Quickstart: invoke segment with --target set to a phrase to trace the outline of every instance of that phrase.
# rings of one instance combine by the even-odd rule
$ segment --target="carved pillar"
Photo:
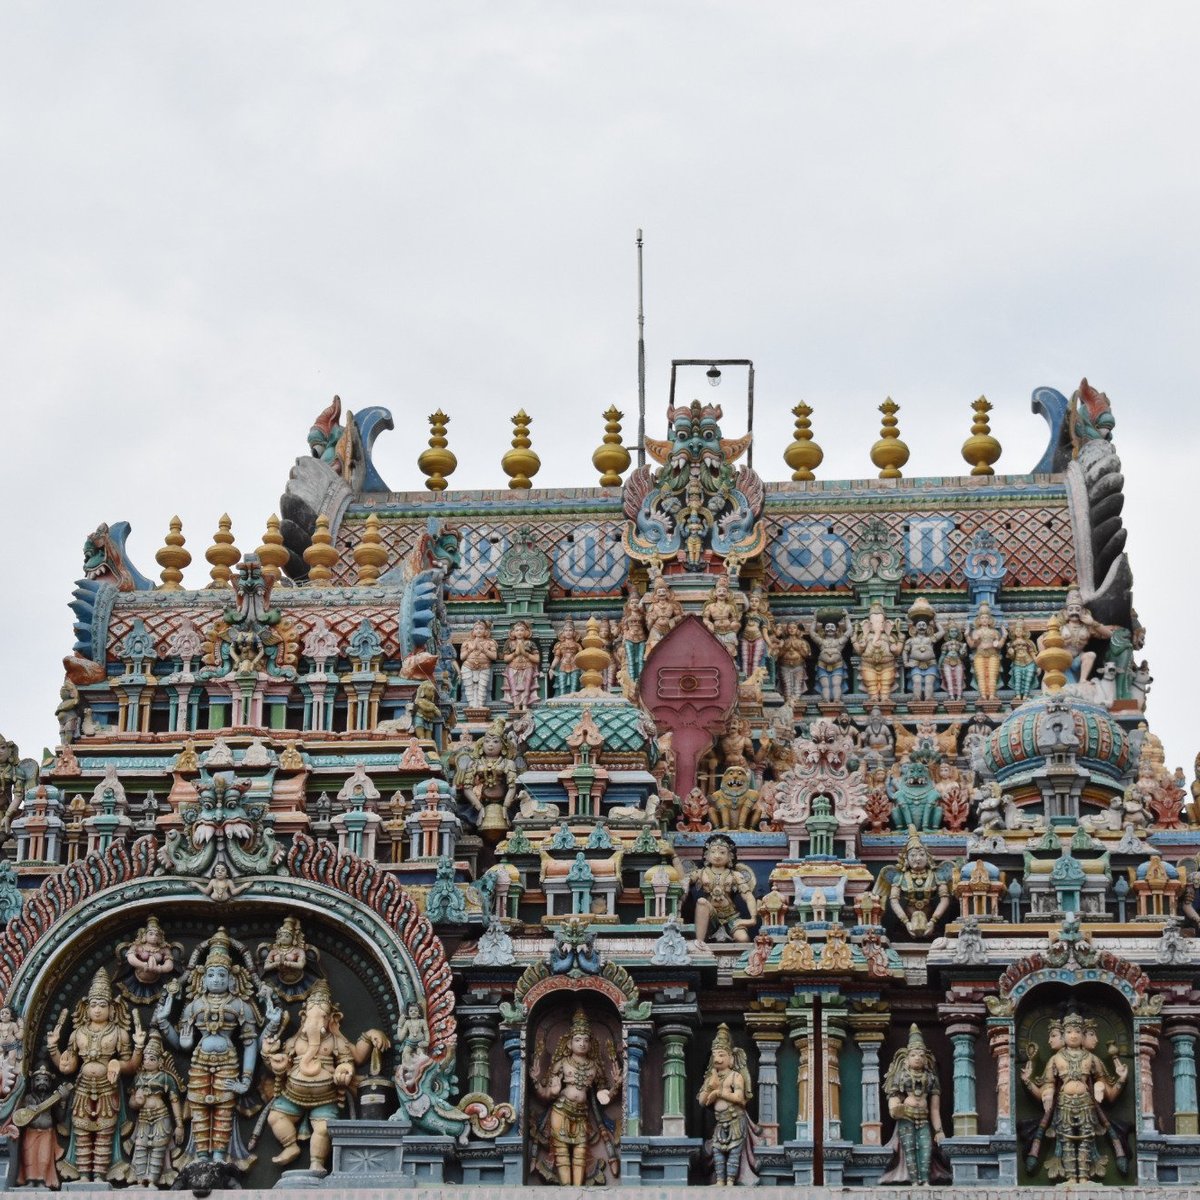
[[[1184,1023],[1174,1023],[1166,1030],[1174,1051],[1173,1071],[1174,1085],[1174,1134],[1196,1136],[1200,1131],[1200,1105],[1198,1101],[1196,1059],[1196,1042],[1200,1029],[1195,1025]]]
[[[959,1021],[949,1026],[948,1031],[953,1047],[953,1137],[975,1136],[979,1133],[976,1093],[975,1048],[980,1029],[975,1021]]]
[[[813,1133],[812,1116],[814,1111],[813,1088],[813,1061],[815,1032],[812,1026],[812,1002],[801,996],[795,1006],[788,1009],[789,1027],[789,1036],[796,1046],[798,1062],[796,1141],[811,1142]]]
[[[846,1030],[843,1023],[847,1014],[827,1010],[823,1012],[825,1068],[824,1073],[825,1092],[824,1115],[825,1134],[829,1141],[842,1141],[841,1106],[840,1053],[846,1037]]]
[[[762,1130],[764,1144],[775,1145],[779,1143],[778,1066],[778,1052],[784,1038],[785,1022],[782,1012],[751,1012],[745,1017],[758,1054],[757,1094],[758,1098],[758,1124]]]
[[[1135,1018],[1135,1038],[1137,1050],[1136,1075],[1140,1133],[1157,1133],[1154,1110],[1152,1064],[1159,1044],[1160,1025],[1154,1022]]]
[[[664,1048],[664,1078],[662,1135],[668,1137],[686,1137],[685,1118],[687,1099],[687,1087],[685,1053],[688,1040],[693,1030],[687,1024],[671,1022],[658,1025],[658,1033]]]
[[[860,1051],[862,1061],[861,1078],[861,1142],[865,1145],[882,1146],[880,1049],[891,1019],[887,1012],[852,1012],[848,1019],[852,1036]]]
[[[478,1092],[491,1095],[490,1064],[490,1054],[497,1034],[498,1018],[495,1014],[479,1012],[469,1012],[459,1009],[464,1021],[464,1038],[468,1051],[467,1082],[466,1092]]]
[[[1014,1133],[1012,1098],[1012,1056],[1013,1026],[1011,1021],[1002,1018],[987,1020],[987,1033],[990,1050],[996,1061],[997,1081],[997,1113],[996,1134],[1010,1136]]]
[[[625,1133],[630,1136],[638,1136],[641,1132],[641,1065],[649,1040],[650,1026],[628,1025],[626,1031],[627,1075],[625,1085]]]
[[[504,1049],[510,1060],[509,1102],[512,1106],[516,1115],[515,1127],[522,1130],[524,1117],[522,1110],[523,1078],[525,1067],[523,1049],[522,1031],[518,1029],[504,1031],[503,1036]]]

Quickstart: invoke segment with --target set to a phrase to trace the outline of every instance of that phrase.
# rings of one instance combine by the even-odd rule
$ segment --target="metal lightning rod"
[[[639,227],[636,238],[637,256],[638,317],[638,402],[639,408],[638,431],[638,467],[644,466],[646,461],[645,440],[645,351],[644,328],[643,287],[643,233]]]

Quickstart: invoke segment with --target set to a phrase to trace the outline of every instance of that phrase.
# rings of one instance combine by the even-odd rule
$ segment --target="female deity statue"
[[[1043,1140],[1049,1131],[1055,1139],[1057,1153],[1046,1160],[1046,1177],[1053,1181],[1063,1180],[1068,1186],[1086,1184],[1105,1175],[1108,1159],[1100,1150],[1101,1139],[1107,1135],[1114,1148],[1118,1170],[1124,1175],[1128,1168],[1128,1152],[1120,1134],[1099,1106],[1116,1101],[1128,1078],[1128,1067],[1113,1053],[1114,1075],[1110,1075],[1103,1061],[1088,1046],[1089,1034],[1096,1043],[1094,1023],[1086,1021],[1077,1013],[1070,1013],[1059,1023],[1051,1023],[1050,1047],[1053,1052],[1039,1080],[1032,1080],[1032,1054],[1022,1074],[1025,1086],[1042,1103],[1043,1115],[1027,1153],[1025,1167],[1032,1176],[1038,1169]],[[1056,1047],[1055,1032],[1062,1040]]]
[[[896,664],[903,650],[902,637],[894,621],[888,619],[881,601],[872,602],[866,618],[859,623],[852,638],[853,649],[860,657],[863,690],[867,693],[868,703],[881,703],[889,698],[895,684]]]
[[[500,837],[508,827],[507,812],[517,796],[517,770],[515,756],[516,751],[502,719],[496,719],[472,748],[471,761],[465,772],[463,793],[477,815],[480,830],[492,839]]]
[[[892,911],[913,938],[929,938],[949,907],[950,893],[945,868],[939,869],[932,861],[916,830],[910,827],[908,839],[899,856],[897,866],[880,872],[879,882],[887,891],[887,898]]]
[[[641,598],[635,591],[631,591],[626,600],[618,626],[623,646],[626,673],[631,683],[636,683],[642,671],[648,633]]]
[[[137,993],[129,998],[142,1001],[157,993],[157,988],[163,977],[174,972],[176,966],[174,956],[182,951],[180,946],[169,943],[156,917],[150,916],[143,927],[138,930],[132,942],[118,948],[118,953],[122,953],[135,981],[140,987]]]
[[[466,707],[470,709],[483,709],[488,706],[492,666],[498,658],[497,642],[491,636],[490,623],[482,619],[474,622],[469,635],[462,644],[460,655],[460,678]]]
[[[146,1037],[135,1014],[133,1039],[128,1028],[129,1017],[124,1001],[114,997],[108,973],[102,968],[95,974],[86,997],[76,1006],[73,1029],[65,1048],[60,1049],[61,1036],[68,1016],[64,1008],[47,1039],[47,1050],[54,1065],[63,1075],[75,1075],[70,1116],[70,1141],[60,1170],[65,1180],[106,1181],[121,1167],[119,1129],[121,1106],[119,1076],[131,1074],[141,1066]]]
[[[680,602],[671,589],[665,577],[660,574],[656,577],[652,589],[641,599],[645,613],[647,631],[646,652],[653,650],[654,646],[682,620],[684,613]]]
[[[754,878],[748,868],[738,866],[736,845],[728,835],[714,834],[705,843],[703,865],[689,877],[684,904],[685,919],[694,918],[697,946],[704,947],[709,930],[713,929],[736,942],[748,942],[757,918],[757,903],[754,893]]]
[[[514,623],[505,644],[504,652],[505,672],[505,698],[514,709],[525,709],[537,699],[537,681],[541,658],[541,652],[532,637],[531,626],[525,621],[521,620]]]
[[[130,1160],[126,1177],[142,1187],[170,1186],[177,1174],[175,1159],[184,1143],[185,1121],[182,1084],[176,1073],[171,1056],[165,1051],[160,1033],[156,1030],[150,1034],[144,1049],[142,1067],[135,1078],[128,1106],[138,1114],[130,1145]]]
[[[939,660],[943,685],[949,700],[961,702],[965,685],[965,665],[967,654],[967,648],[962,630],[956,621],[950,620],[945,628]]]
[[[232,961],[233,942],[222,928],[193,952],[188,964],[187,999],[177,1027],[169,1019],[178,992],[169,986],[153,1016],[154,1024],[171,1048],[191,1053],[187,1082],[187,1099],[192,1115],[192,1145],[196,1158],[203,1161],[232,1161],[243,1169],[251,1160],[241,1142],[234,1117],[238,1098],[249,1091],[257,1062],[259,1030],[264,1022],[253,1000],[254,981],[249,969]]]
[[[794,703],[801,700],[807,689],[807,663],[812,651],[812,645],[803,625],[795,621],[781,625],[778,658],[781,689],[787,701]]]
[[[936,1148],[944,1139],[940,1108],[940,1085],[934,1060],[926,1045],[917,1025],[912,1024],[907,1046],[897,1051],[886,1075],[883,1088],[890,1114],[896,1123],[891,1145],[893,1156],[879,1183],[910,1183],[921,1185],[950,1182],[950,1172]]]
[[[279,928],[272,942],[258,945],[256,954],[261,974],[265,976],[273,975],[278,992],[287,1000],[296,1000],[305,996],[316,978],[314,969],[320,957],[319,950],[308,945],[298,918],[288,915]]]
[[[968,625],[965,636],[967,644],[973,653],[972,663],[976,687],[981,701],[991,701],[996,699],[1001,667],[1001,652],[1008,635],[1005,628],[997,623],[987,602],[980,604],[975,620]]]
[[[621,1075],[611,1042],[608,1046],[608,1063],[602,1062],[599,1047],[586,1013],[577,1007],[570,1028],[560,1037],[548,1068],[538,1069],[546,1051],[540,1037],[531,1074],[537,1095],[549,1106],[533,1132],[539,1151],[533,1167],[548,1182],[577,1187],[605,1181],[606,1171],[615,1177],[619,1170],[613,1124],[603,1112],[619,1090]]]
[[[909,633],[904,643],[903,663],[908,672],[909,686],[915,701],[932,701],[935,697],[938,675],[938,658],[937,643],[944,637],[944,631],[933,608],[924,597],[920,597],[909,610]]]
[[[1015,693],[1014,700],[1018,702],[1029,696],[1033,691],[1037,683],[1036,645],[1029,633],[1025,621],[1018,618],[1013,622],[1008,639],[1008,655],[1010,664],[1009,685]]]
[[[751,1078],[744,1049],[734,1047],[728,1026],[721,1023],[714,1039],[704,1080],[698,1096],[700,1104],[714,1111],[715,1125],[711,1145],[714,1168],[714,1183],[718,1186],[731,1186],[741,1183],[752,1185],[758,1181],[753,1156],[753,1135],[757,1132],[747,1113],[747,1105],[753,1094]]]
[[[575,660],[582,647],[572,618],[568,615],[565,619],[553,648],[550,668],[555,674],[555,693],[562,696],[578,690],[580,673]]]
[[[817,617],[813,620],[812,637],[818,648],[816,671],[817,686],[821,699],[826,702],[837,702],[841,700],[847,681],[847,671],[844,656],[845,647],[850,640],[851,634],[845,614],[841,612],[835,620],[826,617],[821,620],[821,633],[816,633]]]

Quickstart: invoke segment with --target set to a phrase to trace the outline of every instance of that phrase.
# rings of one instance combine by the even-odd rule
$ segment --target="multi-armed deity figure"
[[[881,601],[875,600],[871,604],[868,614],[855,628],[852,641],[855,652],[860,656],[861,682],[870,703],[878,703],[888,700],[895,684],[897,662],[903,650],[903,639],[895,621],[888,618]]]
[[[259,1033],[263,1023],[253,999],[254,979],[247,967],[233,961],[233,943],[222,927],[193,952],[188,964],[187,999],[177,1026],[169,1020],[177,993],[169,986],[154,1015],[154,1023],[172,1048],[191,1054],[187,1080],[187,1099],[191,1110],[193,1151],[201,1161],[231,1161],[242,1167],[251,1160],[241,1143],[234,1118],[238,1099],[249,1091],[257,1061]]]
[[[463,642],[460,653],[460,677],[464,701],[469,709],[483,709],[488,707],[492,667],[499,655],[497,644],[491,634],[490,623],[482,619],[475,621],[468,636]]]
[[[944,631],[933,608],[924,597],[919,597],[908,612],[909,633],[904,643],[903,664],[908,673],[909,687],[915,700],[922,701],[933,701],[936,692],[938,679],[938,654],[937,645],[944,635]]]
[[[541,656],[537,643],[533,640],[531,628],[527,621],[519,620],[513,624],[505,644],[503,658],[505,665],[505,693],[508,703],[515,709],[526,709],[537,699],[537,685]]]
[[[909,1183],[921,1185],[949,1181],[950,1174],[935,1148],[944,1138],[940,1107],[940,1087],[934,1058],[928,1049],[917,1025],[912,1024],[907,1046],[897,1051],[886,1075],[883,1088],[889,1112],[895,1122],[895,1132],[892,1145],[893,1157],[880,1183]]]
[[[685,904],[685,917],[693,912],[697,945],[703,947],[710,930],[719,931],[735,942],[747,942],[757,919],[757,906],[752,872],[738,866],[736,845],[728,835],[714,834],[705,843],[703,865],[690,876]]]
[[[1095,1024],[1072,1011],[1060,1022],[1051,1022],[1049,1043],[1052,1053],[1039,1079],[1033,1079],[1034,1056],[1031,1052],[1021,1077],[1029,1091],[1042,1103],[1043,1115],[1027,1152],[1025,1167],[1031,1175],[1038,1169],[1043,1139],[1049,1134],[1054,1138],[1056,1151],[1045,1163],[1047,1179],[1079,1185],[1103,1178],[1109,1161],[1099,1148],[1106,1134],[1114,1149],[1116,1164],[1122,1175],[1128,1170],[1128,1152],[1120,1132],[1100,1107],[1116,1101],[1128,1079],[1128,1068],[1116,1054],[1113,1046],[1113,1074],[1089,1045],[1097,1044]]]
[[[549,1105],[539,1122],[534,1125],[533,1136],[540,1149],[534,1166],[547,1181],[575,1187],[604,1181],[606,1172],[615,1177],[619,1169],[613,1125],[602,1110],[610,1104],[620,1087],[620,1072],[611,1043],[607,1045],[607,1062],[602,1060],[601,1049],[585,1011],[577,1007],[570,1028],[560,1037],[548,1067],[539,1067],[545,1049],[540,1042],[531,1074],[537,1095]]]
[[[135,1016],[132,1039],[129,1028],[129,1015],[123,1001],[114,997],[108,973],[102,968],[95,974],[86,997],[76,1006],[73,1030],[64,1049],[59,1046],[68,1014],[64,1008],[46,1041],[50,1059],[61,1074],[75,1076],[70,1114],[70,1139],[60,1171],[64,1178],[103,1182],[119,1172],[121,1164],[119,1117],[121,1107],[120,1076],[133,1074],[142,1064],[145,1034]]]
[[[714,1183],[718,1186],[731,1186],[741,1182],[754,1183],[756,1179],[752,1137],[754,1129],[747,1112],[747,1106],[753,1094],[751,1078],[744,1049],[734,1047],[728,1026],[721,1023],[713,1040],[709,1061],[698,1097],[700,1104],[713,1110],[715,1124],[711,1145],[714,1168]]]

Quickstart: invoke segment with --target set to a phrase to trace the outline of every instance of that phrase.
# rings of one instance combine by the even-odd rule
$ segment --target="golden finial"
[[[382,568],[387,564],[388,552],[381,542],[379,531],[379,519],[375,513],[371,513],[367,518],[361,539],[354,549],[353,556],[358,569],[358,585],[369,586],[376,584]]]
[[[421,453],[417,461],[419,470],[426,476],[425,485],[428,490],[439,491],[447,488],[447,476],[451,475],[457,466],[456,456],[448,449],[448,441],[446,435],[446,427],[450,418],[439,409],[428,418],[431,429],[428,448]]]
[[[289,553],[283,543],[283,539],[280,529],[280,518],[273,513],[267,520],[267,527],[263,537],[263,544],[259,546],[256,552],[262,566],[262,574],[277,583],[281,577],[282,569],[289,561]]]
[[[163,569],[160,576],[162,580],[161,589],[170,591],[181,590],[182,570],[190,564],[192,556],[184,547],[185,539],[181,532],[181,519],[176,515],[169,521],[169,531],[164,540],[164,546],[155,554],[156,561]]]
[[[792,481],[811,481],[815,479],[813,471],[823,460],[823,450],[813,439],[809,417],[813,410],[806,402],[800,402],[792,410],[795,420],[794,440],[785,449],[783,455],[786,465],[792,468]]]
[[[1073,655],[1066,647],[1060,631],[1060,622],[1058,616],[1054,615],[1049,618],[1047,630],[1040,641],[1040,648],[1035,660],[1037,665],[1043,672],[1043,688],[1045,692],[1053,694],[1059,691],[1066,682],[1065,670],[1072,665]]]
[[[309,568],[308,581],[310,585],[321,586],[328,585],[332,580],[332,568],[338,560],[338,553],[332,542],[329,518],[323,513],[316,516],[316,523],[310,545],[304,552],[303,557]]]
[[[910,451],[906,443],[900,439],[897,419],[895,415],[900,406],[889,397],[878,407],[883,415],[880,439],[873,444],[870,453],[871,461],[880,469],[879,478],[901,478],[901,468],[908,460]]]
[[[581,688],[587,690],[597,690],[602,688],[604,673],[611,664],[611,656],[599,631],[599,623],[596,617],[592,616],[588,620],[582,643],[582,649],[576,654],[576,662],[581,671]]]
[[[514,428],[512,439],[512,448],[503,455],[501,462],[502,468],[509,478],[509,488],[516,490],[530,489],[532,485],[531,479],[540,469],[540,458],[531,448],[531,441],[527,430],[532,418],[522,409],[511,418]]]
[[[972,468],[971,475],[994,475],[992,464],[1000,458],[1001,446],[997,439],[991,435],[989,420],[987,415],[993,406],[985,397],[981,396],[971,404],[974,412],[971,435],[962,445],[962,457]]]
[[[604,487],[621,487],[621,474],[629,467],[631,460],[630,452],[621,444],[621,421],[624,415],[614,406],[609,407],[603,414],[606,423],[602,443],[593,454],[592,461],[595,468],[601,472],[600,485]]]
[[[231,519],[227,513],[220,517],[218,530],[213,536],[213,543],[206,552],[205,558],[211,565],[210,575],[212,580],[208,587],[222,587],[231,586],[231,568],[241,559],[241,554],[234,543],[234,536],[231,532]]]

